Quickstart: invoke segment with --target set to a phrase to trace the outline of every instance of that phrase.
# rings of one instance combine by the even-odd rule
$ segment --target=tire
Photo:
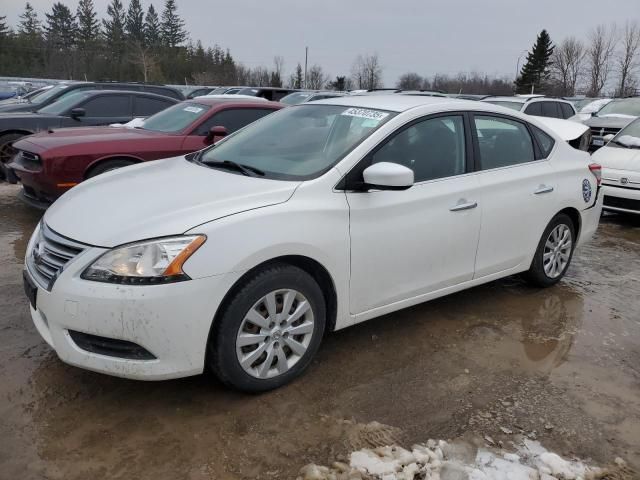
[[[0,163],[5,164],[9,163],[15,154],[15,150],[12,146],[13,143],[26,135],[21,133],[11,133],[0,136]]]
[[[524,274],[524,278],[531,284],[538,287],[549,287],[554,285],[560,281],[564,276],[570,264],[575,248],[576,235],[574,224],[569,216],[561,213],[555,216],[547,226],[542,236],[533,259],[529,270]],[[570,236],[570,244],[566,245],[565,235]],[[560,237],[551,237],[557,233]],[[545,262],[547,262],[547,268],[545,268]],[[564,249],[561,245],[565,245]]]
[[[241,391],[254,393],[272,390],[288,383],[298,376],[307,368],[320,346],[326,323],[326,311],[323,293],[316,281],[302,269],[286,264],[276,264],[258,271],[245,281],[235,292],[215,321],[209,341],[207,359],[208,366],[224,384]],[[285,303],[289,304],[289,315],[286,320],[269,315],[266,298],[271,298],[274,312],[281,316]],[[288,325],[287,321],[295,318],[302,311],[306,312]],[[297,335],[288,332],[295,332],[309,332]],[[245,367],[241,363],[241,357],[245,362]],[[300,345],[307,347],[303,352]],[[285,326],[276,324],[283,321]],[[259,322],[254,324],[251,319]]]
[[[96,166],[89,170],[87,174],[87,179],[92,178],[103,173],[113,170],[132,165],[136,163],[136,162],[130,160],[122,159],[113,159],[100,163]]]

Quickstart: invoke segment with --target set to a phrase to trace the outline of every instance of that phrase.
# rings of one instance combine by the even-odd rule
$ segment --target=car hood
[[[37,134],[29,136],[24,142],[32,144],[37,146],[39,151],[64,146],[72,145],[93,144],[97,142],[110,141],[135,141],[149,138],[156,139],[166,135],[166,134],[139,129],[119,127],[74,127],[70,128],[64,128],[47,132],[41,132]],[[20,142],[16,142],[15,147],[21,149]]]
[[[44,220],[49,227],[58,233],[77,241],[96,246],[110,247],[145,239],[180,234],[201,224],[241,212],[286,202],[291,196],[300,182],[279,181],[245,176],[196,164],[180,157],[131,166],[106,173],[78,185],[59,198],[45,213]]]
[[[606,146],[596,151],[592,156],[593,161],[599,163],[606,172],[607,169],[616,170],[623,170],[639,172],[640,174],[640,149],[630,149]]]
[[[0,103],[0,114],[5,113],[9,113],[22,111],[29,112],[35,111],[39,106],[39,105],[26,102],[8,101],[10,102],[4,103],[5,102]]]
[[[554,118],[535,116],[538,121],[546,126],[560,136],[564,140],[568,142],[578,138],[590,129],[584,124],[573,121]]]
[[[636,117],[624,115],[606,115],[602,116],[598,116],[592,117],[583,122],[590,127],[597,128],[603,127],[608,128],[622,128],[624,127],[636,118]]]

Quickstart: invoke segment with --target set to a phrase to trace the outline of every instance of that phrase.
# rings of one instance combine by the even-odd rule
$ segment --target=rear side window
[[[86,117],[127,117],[131,116],[131,112],[130,95],[110,95],[108,96],[104,96],[92,98],[82,105],[86,112]]]
[[[230,134],[259,119],[273,112],[275,110],[265,109],[242,108],[244,109],[229,109],[221,111],[215,114],[201,125],[198,128],[195,134],[201,136],[206,136],[212,127],[217,126],[222,126],[226,128],[228,133]]]
[[[522,122],[504,118],[485,115],[475,115],[474,120],[479,145],[481,169],[485,170],[527,163],[535,160],[533,141],[526,126]]]
[[[575,115],[574,111],[570,105],[565,103],[559,103],[562,113],[562,118],[567,119]]]
[[[151,93],[153,93],[172,98],[180,100],[182,99],[178,93],[172,89],[153,86],[144,86],[141,90]]]
[[[541,102],[542,106],[542,116],[552,118],[562,118],[561,111],[560,113],[558,102]]]
[[[542,116],[542,107],[540,102],[536,102],[529,105],[527,107],[524,112],[525,113],[529,115]]]
[[[542,158],[547,158],[553,148],[555,142],[552,137],[548,135],[540,129],[532,125],[530,125],[531,128],[540,148],[542,152]]]
[[[174,103],[160,99],[141,97],[135,97],[134,104],[134,116],[142,116],[144,117],[152,115],[168,107]]]

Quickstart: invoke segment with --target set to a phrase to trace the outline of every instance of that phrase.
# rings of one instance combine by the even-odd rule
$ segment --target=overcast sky
[[[492,75],[515,76],[517,60],[522,51],[530,48],[540,30],[546,27],[555,43],[570,35],[584,38],[591,27],[599,23],[623,23],[628,19],[640,19],[639,0],[619,0],[607,3],[600,0],[537,0],[534,7],[531,1],[517,0],[446,0],[438,3],[422,0],[325,0],[313,3],[303,0],[236,0],[224,2],[197,0],[177,0],[178,12],[185,20],[189,34],[194,41],[200,39],[205,46],[217,44],[229,48],[235,59],[251,67],[262,65],[271,67],[274,55],[284,56],[287,76],[298,62],[304,63],[304,47],[309,46],[309,64],[318,63],[332,76],[349,73],[355,57],[361,53],[378,53],[383,67],[385,84],[392,87],[401,73],[412,71],[425,75],[476,71]],[[13,26],[25,6],[21,0],[0,0],[2,13]],[[42,20],[51,6],[52,0],[30,0]],[[100,15],[104,15],[109,0],[93,0]],[[143,0],[145,10],[151,2],[160,11],[164,0]],[[77,0],[62,0],[75,11]]]

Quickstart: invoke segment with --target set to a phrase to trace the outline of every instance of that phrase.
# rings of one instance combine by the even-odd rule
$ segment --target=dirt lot
[[[0,479],[72,479],[100,478],[207,479],[294,478],[301,466],[310,462],[328,464],[355,448],[392,443],[407,445],[430,438],[488,435],[505,443],[518,434],[537,438],[546,447],[564,455],[575,455],[603,466],[619,455],[637,469],[640,465],[640,222],[615,216],[604,217],[595,241],[578,251],[566,279],[554,288],[538,291],[510,278],[374,320],[328,336],[313,367],[296,383],[265,395],[247,396],[229,391],[208,376],[156,383],[127,381],[85,371],[61,363],[33,328],[22,289],[21,270],[26,243],[40,214],[17,202],[17,188],[0,183],[0,464]]]

